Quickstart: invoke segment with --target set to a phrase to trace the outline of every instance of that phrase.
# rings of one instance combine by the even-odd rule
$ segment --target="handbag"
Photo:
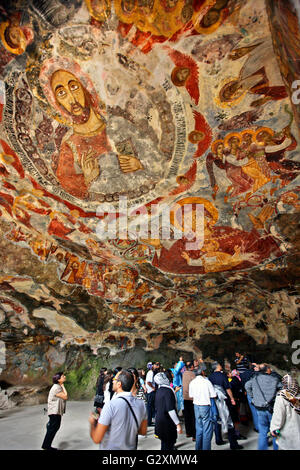
[[[262,395],[264,400],[265,400],[265,406],[263,407],[259,407],[254,405],[257,410],[270,411],[268,412],[273,413],[274,401],[274,396],[269,402],[267,401],[265,396],[258,382],[258,379],[256,375],[255,379],[258,387]]]
[[[95,407],[99,407],[103,405],[104,403],[104,396],[102,395],[96,394],[94,398],[94,405]]]

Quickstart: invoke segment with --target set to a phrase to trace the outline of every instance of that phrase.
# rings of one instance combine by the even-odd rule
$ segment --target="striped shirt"
[[[244,356],[242,360],[237,364],[237,361],[239,361],[239,358],[235,359],[236,367],[237,371],[239,371],[241,373],[249,369],[249,362],[248,358]]]

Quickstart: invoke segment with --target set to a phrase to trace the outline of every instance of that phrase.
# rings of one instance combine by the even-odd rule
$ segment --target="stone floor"
[[[34,406],[18,407],[5,410],[0,410],[0,450],[39,450],[46,431],[46,425],[48,421],[47,414],[43,414],[45,405],[36,405]],[[63,418],[61,427],[56,436],[52,445],[64,450],[97,450],[98,446],[94,444],[89,435],[89,425],[88,418],[91,410],[93,410],[92,403],[88,401],[69,401],[67,405],[66,413]],[[160,450],[160,441],[154,437],[154,428],[148,428],[147,437],[139,436],[138,450]],[[241,433],[247,437],[247,440],[239,441],[245,450],[256,450],[258,434],[252,430],[252,426],[248,427],[241,425]],[[177,440],[176,447],[181,451],[195,450],[195,444],[191,438],[187,438],[184,432]],[[229,443],[222,446],[216,446],[213,437],[212,446],[212,450],[229,450]]]

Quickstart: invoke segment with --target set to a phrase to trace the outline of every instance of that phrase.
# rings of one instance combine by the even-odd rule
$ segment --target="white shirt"
[[[109,387],[110,383],[108,381],[105,387],[104,394],[104,403],[108,403],[110,400],[110,394]]]
[[[147,373],[146,377],[145,382],[147,393],[150,393],[154,391],[155,389],[156,388],[152,388],[148,385],[148,381],[149,382],[153,384],[153,387],[155,387],[154,376],[153,370],[149,370]]]
[[[193,400],[193,405],[210,405],[210,398],[216,398],[216,392],[213,385],[208,378],[202,376],[198,376],[190,382],[189,387],[189,395]]]

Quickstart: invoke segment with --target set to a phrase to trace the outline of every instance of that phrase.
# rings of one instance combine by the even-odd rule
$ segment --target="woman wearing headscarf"
[[[278,437],[277,442],[279,450],[300,450],[300,388],[297,380],[287,373],[282,379],[283,389],[279,391],[276,397],[274,407],[272,419],[270,425],[270,431],[273,437]]]
[[[156,393],[155,402],[156,417],[155,422],[155,433],[161,441],[161,451],[173,451],[177,438],[177,433],[181,434],[182,430],[176,410],[176,400],[174,391],[170,385],[170,381],[168,377],[165,373],[161,372],[156,374],[154,378],[155,383],[158,385],[158,389]]]

